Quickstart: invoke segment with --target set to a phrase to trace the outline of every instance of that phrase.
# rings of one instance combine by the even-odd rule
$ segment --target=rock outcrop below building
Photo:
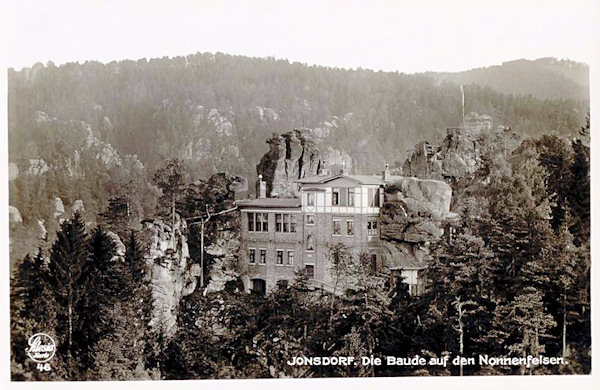
[[[452,192],[451,187],[443,181],[410,177],[401,177],[388,184],[385,190],[385,198],[381,213],[380,225],[381,237],[384,241],[383,246],[386,257],[385,265],[388,269],[402,271],[404,277],[415,278],[415,272],[426,267],[426,263],[430,252],[429,245],[442,239],[444,233],[442,222],[449,218],[454,218],[455,214],[450,211]]]

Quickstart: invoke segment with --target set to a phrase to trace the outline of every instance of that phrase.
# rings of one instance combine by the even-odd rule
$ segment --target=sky
[[[265,0],[243,1],[98,1],[3,1],[5,39],[4,64],[17,69],[50,60],[58,65],[68,62],[92,60],[105,61],[184,55],[200,52],[219,52],[257,57],[276,57],[304,63],[346,68],[362,68],[410,73],[424,71],[456,71],[497,64],[513,59],[549,57],[566,58],[589,63],[593,54],[598,52],[598,30],[595,25],[600,18],[600,0],[557,1],[553,0],[453,1],[430,0],[398,1],[383,0],[357,1],[324,0],[285,1]]]

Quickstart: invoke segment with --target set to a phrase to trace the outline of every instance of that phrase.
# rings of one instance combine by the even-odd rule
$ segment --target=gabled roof
[[[240,208],[248,208],[252,207],[265,208],[297,208],[301,207],[301,202],[299,198],[256,198],[258,199],[246,200],[242,200],[236,201],[236,205]]]
[[[297,181],[297,183],[302,184],[323,184],[331,181],[336,179],[343,178],[351,180],[364,185],[384,185],[385,183],[380,176],[370,175],[352,175],[336,174],[334,175],[318,175],[306,177]]]

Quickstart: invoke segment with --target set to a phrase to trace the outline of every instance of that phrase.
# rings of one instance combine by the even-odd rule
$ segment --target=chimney
[[[321,160],[319,166],[317,174],[320,176],[324,176],[328,175],[327,163],[326,160]]]
[[[341,174],[343,175],[347,175],[349,174],[348,169],[346,163],[346,161],[344,160],[342,161],[342,165]]]
[[[267,183],[266,182],[262,180],[262,174],[258,174],[258,179],[256,183],[256,198],[258,198],[262,199],[266,198],[267,187]]]
[[[382,180],[386,182],[389,180],[390,176],[389,164],[387,163],[385,164],[385,168],[382,172]]]

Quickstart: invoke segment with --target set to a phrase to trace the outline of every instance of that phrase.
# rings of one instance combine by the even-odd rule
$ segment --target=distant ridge
[[[541,99],[566,99],[589,100],[589,68],[587,64],[564,59],[560,60],[552,57],[547,57],[534,60],[519,59],[505,62],[500,65],[480,68],[459,72],[425,72],[424,74],[439,81],[448,81],[460,84],[477,84],[489,87],[501,93],[517,95],[529,95]]]

